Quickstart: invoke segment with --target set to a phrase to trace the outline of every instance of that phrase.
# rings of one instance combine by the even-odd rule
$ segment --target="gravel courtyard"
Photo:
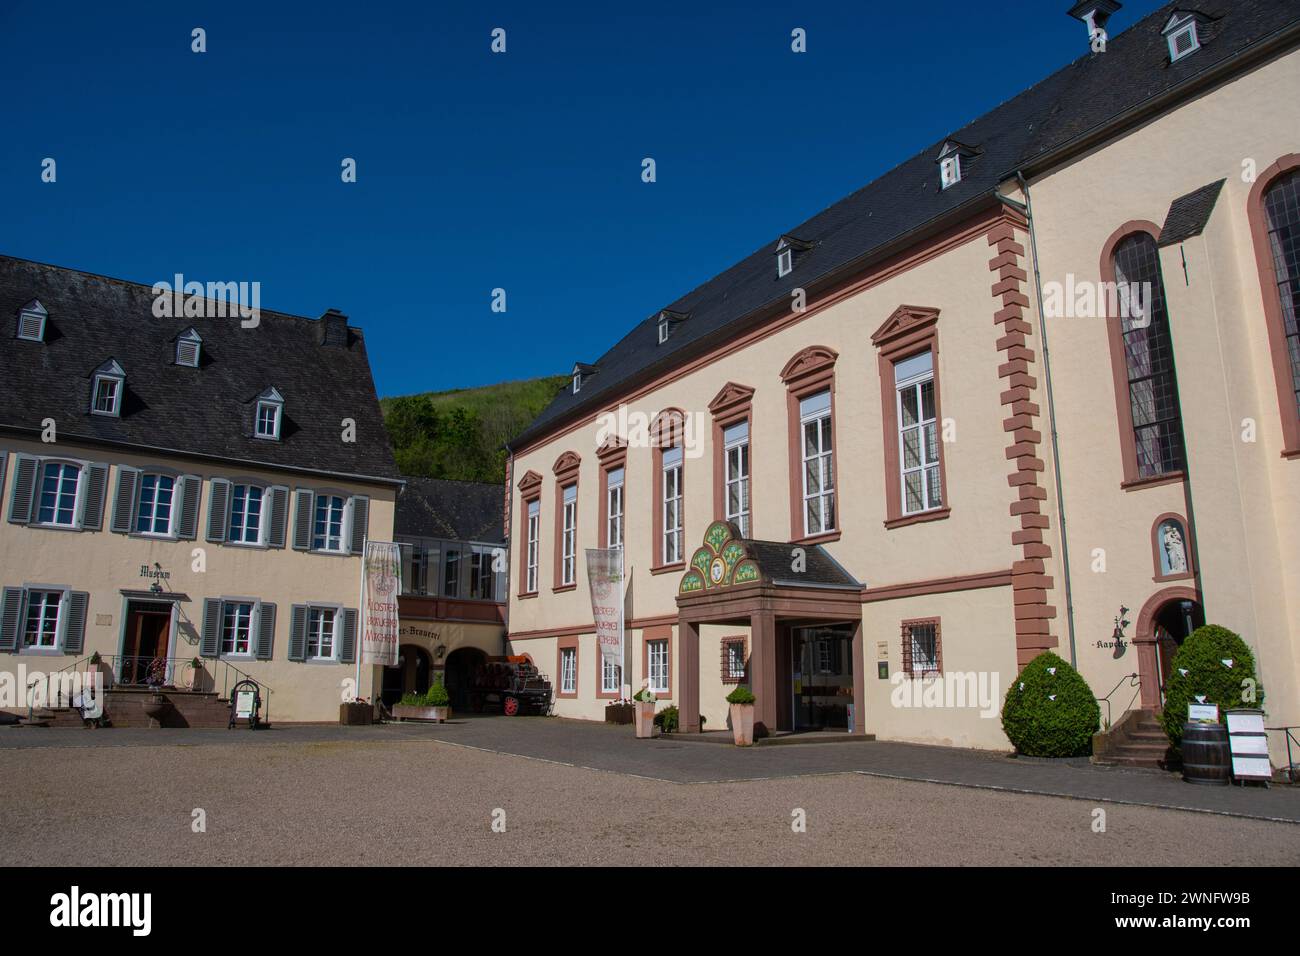
[[[1300,825],[1137,806],[1105,805],[1106,832],[1094,832],[1094,801],[976,789],[842,773],[723,782],[677,783],[474,749],[422,736],[395,736],[390,740],[176,743],[18,748],[0,750],[0,865],[274,864],[500,864],[744,864],[1151,865],[1300,865]],[[791,829],[796,808],[806,813],[806,833]],[[204,810],[207,832],[192,832],[195,810]],[[505,832],[493,832],[494,811],[504,811]]]

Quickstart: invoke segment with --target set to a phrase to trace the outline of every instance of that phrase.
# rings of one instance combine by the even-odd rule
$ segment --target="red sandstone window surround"
[[[901,625],[902,650],[903,654],[903,672],[910,678],[938,676],[942,675],[941,640],[941,630],[940,617],[903,621]]]
[[[1248,214],[1256,257],[1280,414],[1283,443],[1282,457],[1300,460],[1300,325],[1300,264],[1296,259],[1296,198],[1300,191],[1300,152],[1285,155],[1258,176],[1248,199]]]
[[[660,698],[672,697],[672,625],[658,625],[644,629],[642,637],[642,670],[643,680],[648,680],[650,689]]]
[[[609,439],[596,451],[600,464],[600,489],[598,543],[599,548],[622,547],[625,542],[626,523],[626,473],[627,443],[621,439]]]
[[[811,346],[794,355],[782,369],[781,377],[787,388],[787,397],[790,510],[790,541],[801,543],[817,543],[839,539],[840,505],[835,450],[839,443],[835,440],[836,426],[834,368],[839,353],[824,346]]]
[[[752,406],[753,388],[729,382],[718,393],[708,406],[713,418],[712,431],[713,443],[713,512],[715,520],[733,520],[739,525],[742,537],[753,537],[752,490]]]
[[[517,596],[521,598],[535,596],[538,592],[540,576],[540,501],[542,476],[531,469],[520,480],[517,486],[520,493],[520,517],[518,526],[524,532],[519,538],[519,568]]]
[[[651,440],[653,457],[652,498],[652,542],[651,573],[663,573],[684,568],[685,528],[684,512],[685,490],[685,414],[676,408],[663,410],[655,419],[651,427]]]
[[[904,305],[899,307],[875,332],[871,338],[878,351],[884,447],[885,486],[887,495],[885,528],[893,528],[947,518],[950,513],[942,424],[938,330],[939,309]]]
[[[557,638],[557,660],[555,686],[556,698],[572,699],[578,696],[580,674],[579,659],[579,639],[577,635]]]
[[[557,458],[553,467],[556,483],[555,489],[556,523],[553,591],[567,591],[576,588],[578,569],[578,475],[581,460],[577,454],[567,450]]]
[[[747,647],[747,639],[743,636],[736,636],[722,639],[720,647],[720,671],[722,683],[734,685],[746,682],[748,660]]]

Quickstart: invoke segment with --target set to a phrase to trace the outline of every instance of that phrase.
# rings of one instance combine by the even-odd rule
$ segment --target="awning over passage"
[[[677,595],[681,692],[679,706],[682,730],[698,733],[700,688],[699,657],[699,629],[702,624],[733,624],[751,628],[750,683],[756,697],[755,712],[756,733],[791,725],[788,647],[789,627],[802,623],[856,622],[852,642],[855,713],[863,714],[864,670],[861,586],[822,546],[742,539],[733,523],[718,521],[711,524],[680,581]],[[853,730],[864,733],[860,716]]]

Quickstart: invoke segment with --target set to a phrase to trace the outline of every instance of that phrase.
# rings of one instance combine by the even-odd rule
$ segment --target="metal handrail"
[[[1287,750],[1287,774],[1292,783],[1300,782],[1300,776],[1292,757],[1292,741],[1296,743],[1297,747],[1300,748],[1300,741],[1291,731],[1300,730],[1300,726],[1283,726],[1281,727],[1266,727],[1265,731],[1281,731],[1285,733]]]
[[[1122,677],[1119,681],[1105,697],[1095,699],[1100,703],[1106,703],[1106,725],[1107,733],[1112,728],[1111,713],[1111,703],[1110,699],[1117,690],[1127,681],[1131,687],[1140,688],[1140,676],[1137,672]],[[1135,692],[1129,703],[1139,695]],[[1127,713],[1127,705],[1125,710]]]
[[[49,681],[54,676],[75,668],[91,660],[94,655],[93,653],[86,657],[71,663],[55,671],[43,673],[42,678],[30,680],[27,687],[28,709],[28,719],[32,720],[34,713],[34,695],[35,689],[43,679],[46,685],[46,698],[48,703],[49,695]]]
[[[204,658],[199,656],[199,660],[222,665],[221,698],[228,699],[230,688],[241,680],[250,680],[258,686],[266,705],[266,724],[270,721],[270,707],[273,689],[263,681],[245,672],[226,659],[220,658]],[[190,654],[185,656],[111,655],[106,659],[114,662],[113,671],[118,680],[123,682],[121,666],[130,661],[145,662],[149,669],[153,668],[154,662],[161,661],[166,663],[166,672],[174,675],[177,662],[190,663],[198,656]],[[142,686],[161,688],[174,685],[146,681]],[[215,694],[218,682],[214,673],[213,688]],[[236,676],[232,682],[231,677],[232,670]]]

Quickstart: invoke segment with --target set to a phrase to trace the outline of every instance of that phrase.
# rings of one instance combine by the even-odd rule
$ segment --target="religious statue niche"
[[[1153,532],[1154,566],[1157,580],[1163,580],[1190,577],[1194,574],[1193,558],[1189,538],[1184,520],[1176,515],[1165,515],[1157,520]]]

